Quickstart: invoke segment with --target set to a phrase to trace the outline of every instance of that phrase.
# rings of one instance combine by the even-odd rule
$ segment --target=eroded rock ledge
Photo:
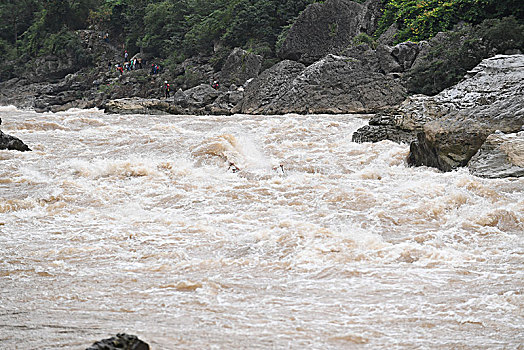
[[[435,167],[443,171],[448,171],[467,165],[475,154],[479,151],[489,136],[495,132],[511,134],[520,132],[524,123],[524,59],[524,55],[499,55],[482,61],[476,68],[469,72],[465,79],[454,87],[447,89],[432,97],[420,95],[409,97],[398,108],[381,117],[379,122],[374,120],[367,126],[354,133],[353,140],[357,142],[376,141],[387,139],[398,142],[411,142],[408,163],[415,166],[425,165]],[[477,165],[473,173],[482,174]],[[519,143],[520,136],[513,140]],[[490,148],[487,144],[484,152]]]

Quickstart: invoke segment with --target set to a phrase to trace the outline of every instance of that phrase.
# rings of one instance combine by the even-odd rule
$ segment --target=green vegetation
[[[241,47],[265,55],[269,60],[276,57],[276,44],[280,34],[298,15],[308,5],[316,0],[3,0],[0,4],[0,59],[6,63],[0,72],[0,79],[5,79],[16,74],[12,67],[23,65],[40,55],[73,56],[82,65],[90,60],[85,54],[80,54],[82,47],[80,42],[74,38],[74,31],[80,29],[94,29],[104,33],[108,32],[113,44],[123,45],[132,55],[140,51],[150,56],[166,60],[166,64],[173,65],[193,55],[214,55],[218,48],[227,49]],[[218,56],[213,62],[218,63],[223,62],[223,52],[218,51]]]
[[[432,37],[439,32],[451,30],[456,24],[463,22],[473,24],[478,24],[487,19],[498,19],[512,15],[521,22],[524,20],[524,7],[521,0],[387,0],[384,11],[379,23],[379,29],[375,35],[379,35],[395,22],[399,29],[397,36],[397,43],[409,40],[416,41],[424,40]]]
[[[264,56],[264,68],[278,61],[276,53],[284,41],[292,23],[307,6],[320,0],[1,0],[0,5],[0,59],[4,63],[0,67],[0,81],[19,75],[39,56],[53,55],[78,65],[89,65],[93,59],[84,47],[75,30],[88,29],[109,34],[111,44],[119,48],[125,48],[131,56],[138,52],[162,61],[164,66],[173,67],[187,58],[201,55],[210,57],[210,62],[218,71],[232,48],[239,47]],[[521,0],[384,0],[385,9],[376,36],[383,32],[394,22],[399,26],[397,41],[411,40],[417,41],[433,37],[436,33],[450,29],[460,22],[479,25],[489,18],[495,21],[491,27],[479,27],[475,35],[466,39],[450,39],[449,45],[441,48],[444,54],[433,53],[435,58],[431,68],[425,67],[424,72],[433,70],[439,77],[438,81],[453,79],[464,72],[460,70],[447,72],[448,60],[468,61],[472,51],[479,51],[473,55],[485,57],[487,51],[503,52],[501,38],[511,37],[514,42],[522,39],[521,26],[524,21],[524,7]],[[376,42],[364,33],[354,39],[355,44],[364,43],[374,46]],[[328,27],[331,35],[336,35],[339,27],[334,23]],[[509,15],[515,16],[510,22],[496,22]]]

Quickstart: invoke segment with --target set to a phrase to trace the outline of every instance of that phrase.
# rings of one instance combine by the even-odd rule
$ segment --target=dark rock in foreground
[[[24,142],[17,138],[13,136],[5,134],[1,131],[0,132],[0,150],[17,150],[22,152],[27,151],[31,151],[31,150]],[[1,124],[1,118],[0,120],[0,126]]]
[[[129,335],[124,333],[120,333],[113,337],[96,342],[85,350],[148,350],[150,349],[149,345],[141,340],[137,337],[133,335]]]

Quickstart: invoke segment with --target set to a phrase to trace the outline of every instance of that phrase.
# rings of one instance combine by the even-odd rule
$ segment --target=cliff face
[[[291,28],[287,37],[283,44],[279,54],[283,58],[298,61],[306,64],[310,64],[331,53],[336,53],[351,45],[354,37],[358,34],[363,32],[371,35],[375,31],[380,13],[381,2],[377,0],[369,0],[363,4],[347,0],[329,0],[323,3],[316,3],[309,6],[304,10]]]

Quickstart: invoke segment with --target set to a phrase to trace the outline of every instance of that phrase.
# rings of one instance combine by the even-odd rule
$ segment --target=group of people
[[[142,58],[133,58],[129,60],[129,53],[124,49],[124,63],[122,64],[119,63],[115,65],[117,71],[123,76],[124,71],[130,71],[143,68],[143,62]],[[166,79],[163,86],[163,94],[165,98],[169,98],[171,89],[169,84]],[[161,67],[157,64],[152,63],[151,68],[150,75],[156,75],[160,73]],[[216,79],[211,85],[214,89],[219,90],[219,83]],[[112,63],[109,63],[110,68]]]
[[[160,66],[156,64],[152,63],[154,64],[151,64],[151,69],[150,73],[151,75],[155,75],[160,73]]]
[[[129,55],[127,51],[125,51],[124,54],[124,61],[121,65],[121,63],[117,63],[115,66],[117,71],[122,75],[123,75],[124,71],[130,71],[143,68],[143,62],[142,58],[133,58],[129,60]],[[111,67],[111,63],[109,63],[110,68]]]

